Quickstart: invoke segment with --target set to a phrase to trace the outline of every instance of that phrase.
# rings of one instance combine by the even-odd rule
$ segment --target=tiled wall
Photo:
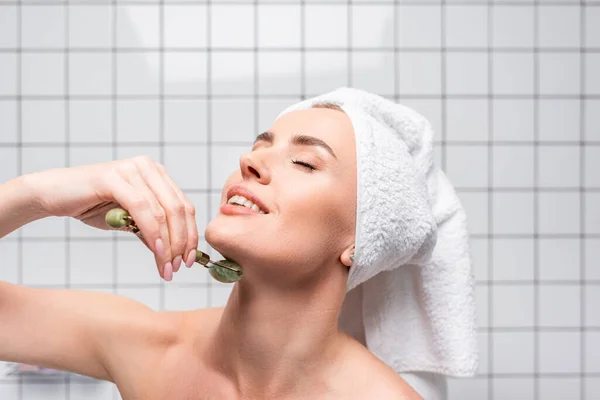
[[[600,399],[600,257],[600,3],[589,1],[404,1],[274,0],[270,1],[120,0],[0,0],[0,181],[40,169],[91,163],[146,153],[163,164],[196,205],[201,230],[215,212],[221,186],[259,130],[266,129],[284,105],[346,84],[373,91],[413,107],[429,118],[437,131],[436,158],[455,184],[468,213],[475,265],[482,365],[477,379],[450,382],[450,399],[542,400]],[[0,241],[0,280],[44,287],[66,287],[113,292],[137,299],[156,309],[183,309],[224,304],[230,288],[210,280],[203,269],[181,270],[171,284],[160,283],[150,253],[132,237],[90,230],[76,221],[48,219],[30,225]],[[34,381],[0,377],[0,400],[118,399],[113,386],[73,377]]]

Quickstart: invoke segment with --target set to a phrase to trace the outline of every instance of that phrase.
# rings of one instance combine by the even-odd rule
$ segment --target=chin
[[[242,252],[240,246],[239,239],[231,232],[236,232],[233,228],[229,226],[217,216],[209,222],[205,229],[205,239],[207,243],[224,257],[240,263],[239,257]]]

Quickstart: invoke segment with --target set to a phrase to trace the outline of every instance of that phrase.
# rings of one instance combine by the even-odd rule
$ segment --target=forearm
[[[6,182],[0,185],[0,238],[5,236],[15,230],[28,223],[46,216],[36,199],[35,190],[29,182],[27,174]]]

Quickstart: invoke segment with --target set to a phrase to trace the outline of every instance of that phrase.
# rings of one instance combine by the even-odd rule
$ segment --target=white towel
[[[464,210],[452,186],[442,171],[433,165],[432,130],[427,120],[413,110],[375,95],[355,89],[343,88],[291,106],[281,114],[326,103],[338,105],[349,117],[354,127],[357,151],[357,207],[355,260],[350,268],[346,294],[339,325],[397,372],[424,371],[459,377],[471,376],[476,372],[478,360],[474,298],[474,286]]]

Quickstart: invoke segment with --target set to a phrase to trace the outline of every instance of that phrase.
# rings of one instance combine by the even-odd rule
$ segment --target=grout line
[[[212,190],[212,138],[212,108],[213,104],[212,83],[212,51],[211,47],[212,43],[212,17],[212,8],[213,4],[212,0],[207,0],[206,5],[206,30],[207,44],[206,67],[207,74],[206,79],[206,103],[207,111],[206,115],[207,143],[206,157],[207,179],[207,187]],[[212,216],[212,205],[210,191],[207,191],[206,200],[207,204],[206,209],[206,221],[210,221]],[[206,299],[208,307],[212,306],[211,287],[211,283],[209,278],[207,281]]]
[[[527,2],[512,0],[492,0],[484,3],[492,5],[516,7],[529,7],[535,4],[533,1]],[[441,0],[400,0],[400,4],[404,6],[438,6]],[[32,0],[27,2],[27,6],[37,5],[50,6],[56,6],[65,5],[68,0]],[[157,5],[160,0],[151,1],[149,0],[119,0],[119,5],[131,5],[135,6],[152,5]],[[168,5],[203,5],[207,4],[207,0],[171,0]],[[359,5],[386,5],[393,4],[395,0],[376,0],[372,1],[364,0],[358,0],[353,3]],[[71,2],[78,7],[90,5],[105,5],[106,2],[99,0],[79,0]],[[291,2],[284,0],[264,0],[257,3],[261,5],[289,5]],[[548,4],[552,6],[563,6],[565,7],[574,6],[573,1],[561,0],[557,0]],[[472,6],[477,4],[472,1],[466,0],[453,0],[451,6]],[[245,5],[252,4],[253,0],[233,0],[225,2],[228,5]],[[329,5],[340,5],[340,0],[319,0],[318,4]],[[600,1],[596,0],[583,1],[587,7],[591,8],[600,6]],[[4,1],[0,6],[15,5],[20,3],[16,0],[8,1]]]
[[[585,238],[586,224],[585,218],[586,212],[586,185],[585,178],[586,128],[585,124],[586,112],[585,102],[583,97],[585,92],[586,70],[586,57],[583,51],[587,42],[586,33],[586,17],[585,19],[586,6],[585,1],[580,1],[580,47],[581,51],[580,60],[580,98],[579,102],[580,112],[580,164],[579,168],[580,176],[580,261],[580,363],[580,399],[585,400],[587,384],[585,376],[586,366],[586,320],[586,251],[586,242]]]
[[[165,35],[165,0],[159,0],[159,83],[159,159],[161,164],[165,165],[165,121],[164,108],[165,98],[164,94],[165,90],[165,53],[164,49]],[[162,279],[160,280],[159,301],[159,306],[160,310],[165,310],[165,289],[166,282]]]
[[[533,253],[534,275],[534,297],[533,301],[534,311],[534,389],[534,400],[540,400],[540,336],[539,332],[540,320],[540,287],[539,232],[540,219],[539,204],[539,131],[540,101],[539,97],[540,65],[539,53],[540,31],[539,27],[540,13],[540,0],[535,0],[534,5],[534,100],[533,118],[534,126],[533,167],[533,206],[534,210],[533,219],[534,228]]]
[[[116,50],[117,42],[117,0],[111,0],[111,24],[110,28],[111,34],[112,53],[111,62],[112,73],[111,80],[111,122],[112,156],[113,160],[118,160],[118,149],[117,145],[118,141],[117,111],[117,54]],[[119,246],[118,237],[116,232],[111,232],[112,250],[112,293],[119,294],[118,270],[119,264],[118,260]],[[121,397],[118,389],[114,383],[112,394],[112,400],[120,400]]]
[[[63,66],[64,104],[65,154],[65,167],[71,167],[70,146],[70,82],[69,78],[70,74],[70,52],[63,53]],[[65,217],[64,221],[65,231],[65,245],[64,249],[65,253],[65,286],[67,289],[71,287],[71,242],[70,219]],[[66,48],[69,48],[70,35],[69,22],[70,24],[69,0],[67,0],[67,5],[64,6],[64,39]],[[65,374],[64,380],[65,384],[65,400],[70,400],[71,384],[71,374]]]
[[[488,134],[487,139],[488,161],[488,185],[487,189],[488,213],[488,228],[489,232],[494,232],[494,227],[493,208],[494,204],[494,187],[493,170],[494,166],[493,159],[494,131],[494,117],[493,119],[494,102],[492,95],[494,91],[493,80],[493,54],[491,50],[493,43],[493,18],[494,8],[490,4],[487,11],[488,37],[488,67],[487,71],[488,75],[487,83],[488,95],[487,105],[488,111]],[[488,260],[488,278],[492,284],[488,285],[488,323],[494,325],[493,301],[494,287],[496,283],[494,279],[494,249],[492,240],[487,240]],[[493,375],[494,369],[494,335],[490,331],[487,336],[488,340],[488,373]],[[494,380],[490,377],[487,387],[489,400],[493,400],[494,396]]]
[[[23,149],[22,145],[23,139],[22,86],[22,52],[20,51],[22,44],[22,31],[23,27],[22,8],[22,2],[19,0],[17,4],[17,43],[19,50],[17,53],[16,62],[17,75],[16,79],[17,89],[17,138],[18,142],[17,163],[17,172],[20,177],[23,173]],[[18,246],[17,257],[18,268],[17,283],[23,285],[23,230],[19,229],[17,233]],[[19,400],[23,400],[23,377],[19,375],[17,394]]]

